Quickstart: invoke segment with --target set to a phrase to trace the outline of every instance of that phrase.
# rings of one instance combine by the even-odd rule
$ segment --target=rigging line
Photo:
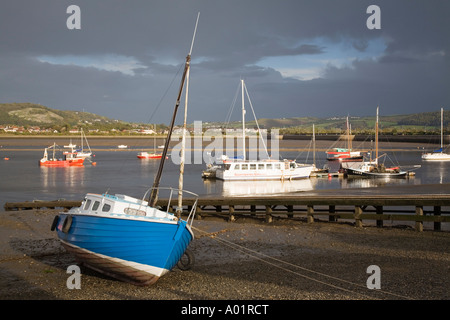
[[[298,273],[262,259],[249,253],[250,252],[281,263],[293,267],[315,274],[351,285],[362,288],[367,289],[365,286],[332,276],[316,271],[305,268],[282,260],[278,259],[257,251],[244,247],[227,240],[215,237],[211,239],[221,242],[230,247],[233,248],[261,261],[274,266],[281,269],[285,270],[300,276],[325,285],[345,291],[352,293],[355,293],[348,289],[324,282],[320,280]],[[378,289],[377,292],[386,294],[394,296],[405,299],[411,300],[411,298],[401,295],[385,291]],[[207,233],[202,230],[195,227],[191,227],[200,232]],[[356,293],[370,298],[373,297],[360,293]],[[249,252],[244,251],[246,250]]]
[[[391,164],[398,165],[399,165],[399,162],[397,157],[395,151],[393,151],[391,152],[395,160],[395,163],[387,154],[387,158],[389,158],[389,160],[393,163]],[[393,150],[394,150],[393,146],[391,142],[387,136],[388,135],[384,135],[382,136],[386,137],[387,142],[389,147]]]
[[[180,66],[174,77],[158,103],[155,109],[152,113],[150,117],[147,122],[148,123],[150,123],[155,114],[158,110],[166,96],[172,86],[174,82],[181,70],[183,66],[183,64],[180,64]],[[125,158],[127,159],[123,159],[120,163],[120,167],[117,169],[120,171],[122,171],[126,164],[130,163],[131,159],[132,158]]]
[[[244,82],[244,86],[247,97],[253,114],[258,130],[259,135],[263,144],[265,151],[268,157],[270,158],[266,145],[263,138],[262,137],[259,125],[254,111],[250,97],[245,84]]]
[[[226,128],[228,127],[229,123],[231,120],[231,116],[235,106],[239,91],[240,86],[240,82],[237,87],[235,95],[231,105],[230,106],[228,110],[228,113],[226,119]]]
[[[253,255],[249,254],[249,253],[239,249],[233,248],[236,250],[248,255],[253,258],[282,270],[292,273],[295,275],[299,276],[304,278],[333,288],[347,292],[351,294],[357,294],[363,296],[367,298],[373,298],[373,297],[360,293],[338,286],[316,279],[294,271],[263,259]],[[222,239],[218,239],[219,243]]]
[[[151,114],[148,120],[147,119],[147,124],[150,124],[155,114],[158,110],[161,105],[167,94],[171,88],[175,80],[178,76],[183,66],[183,64],[180,64],[180,66],[170,83],[166,90],[163,94],[155,108]],[[122,161],[122,163],[121,170],[125,164],[129,161],[129,159],[125,159],[127,160]],[[135,146],[133,147],[139,146],[136,142],[133,146]]]
[[[175,80],[178,76],[183,66],[183,64],[180,64],[180,66],[178,70],[171,81],[168,87],[160,99],[155,109],[152,113],[150,117],[147,122],[149,124],[155,114],[157,112],[168,92],[172,86]]]
[[[253,255],[245,251],[246,250],[250,251],[263,256],[279,262],[294,266],[303,269],[305,269],[286,262],[263,254],[244,247],[238,245],[226,240],[215,237],[216,238],[211,238],[216,241],[221,242],[225,245],[233,249],[241,252],[247,255],[260,261],[280,269],[294,274],[296,275],[315,282],[340,290],[353,294],[358,294],[363,296],[367,298],[373,298],[373,297],[360,293],[352,291],[348,289],[328,283],[294,271],[281,266],[263,259],[259,257]],[[304,270],[316,273],[318,273],[313,271],[306,269]],[[345,281],[344,279],[340,281]],[[198,230],[197,228],[194,229]]]
[[[307,150],[306,160],[305,163],[307,163],[309,159],[309,155],[313,141],[311,140],[308,145]],[[297,156],[294,160],[294,161],[298,160],[298,158],[306,151],[300,151],[297,155]]]

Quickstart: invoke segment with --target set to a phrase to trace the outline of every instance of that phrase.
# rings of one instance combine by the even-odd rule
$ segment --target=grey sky
[[[442,107],[450,110],[450,2],[446,0],[420,1],[403,0],[389,1],[339,0],[145,0],[72,0],[4,0],[0,5],[0,102],[34,102],[58,109],[87,111],[127,121],[167,123],[173,108],[181,74],[177,74],[188,53],[197,13],[201,13],[192,59],[189,98],[189,121],[225,121],[241,78],[245,79],[258,118],[272,118],[314,116],[322,117],[350,115],[355,116],[373,115],[378,104],[382,115],[401,114],[437,110]],[[381,8],[381,30],[366,28],[367,7],[373,3]],[[67,7],[73,4],[81,8],[81,30],[70,30],[65,26],[70,14],[66,13]],[[232,120],[239,120],[239,113],[235,112]]]

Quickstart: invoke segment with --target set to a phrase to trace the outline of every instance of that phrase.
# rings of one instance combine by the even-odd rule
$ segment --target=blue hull
[[[80,214],[60,214],[56,228],[57,234],[66,249],[74,255],[81,262],[92,268],[116,278],[137,284],[146,285],[153,283],[161,276],[172,269],[183,255],[193,236],[183,220],[170,223],[149,219],[142,219],[126,217],[104,217]],[[71,224],[69,229],[63,232],[64,221],[71,216]]]

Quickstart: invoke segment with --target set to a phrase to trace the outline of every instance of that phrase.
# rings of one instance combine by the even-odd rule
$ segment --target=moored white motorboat
[[[244,80],[241,80],[242,100],[242,157],[239,159],[227,159],[223,160],[223,165],[214,167],[215,178],[222,180],[269,180],[302,179],[309,178],[311,173],[315,168],[315,164],[301,164],[291,160],[274,160],[268,159],[246,160],[245,135],[245,114],[244,93],[246,89],[245,87]],[[259,126],[257,123],[258,130],[259,132]],[[263,148],[266,148],[265,143]]]
[[[282,180],[305,179],[310,177],[311,173],[315,168],[315,165],[301,164],[294,162],[296,161],[285,160],[281,161],[271,160],[246,161],[242,160],[243,161],[224,161],[224,165],[216,169],[216,178],[222,180]]]

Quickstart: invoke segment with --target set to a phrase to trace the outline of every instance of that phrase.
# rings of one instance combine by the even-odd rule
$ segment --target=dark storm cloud
[[[197,12],[202,12],[192,58],[190,101],[190,120],[220,121],[225,118],[240,78],[245,78],[258,117],[327,116],[348,114],[361,115],[373,114],[373,110],[378,103],[385,114],[417,112],[450,107],[449,84],[450,2],[445,0],[427,1],[293,0],[268,1],[254,0],[195,0],[149,1],[139,0],[67,1],[45,0],[40,1],[6,0],[0,4],[0,83],[0,102],[37,102],[55,108],[84,110],[116,118],[133,121],[145,121],[158,108],[152,121],[167,122],[172,109],[180,77],[179,70],[189,49]],[[282,75],[275,65],[262,65],[265,59],[280,60],[295,56],[303,59],[318,58],[334,52],[336,46],[343,43],[361,53],[369,53],[372,41],[380,38],[386,45],[379,56],[356,59],[344,66],[331,63],[323,67],[320,79],[300,80]],[[137,64],[127,69],[131,74],[86,66],[56,64],[43,61],[40,57],[99,57],[108,63],[108,55],[126,57]],[[367,7],[376,3],[381,9],[381,30],[370,30],[366,27]],[[67,30],[67,7],[73,3],[81,7],[81,30]]]

